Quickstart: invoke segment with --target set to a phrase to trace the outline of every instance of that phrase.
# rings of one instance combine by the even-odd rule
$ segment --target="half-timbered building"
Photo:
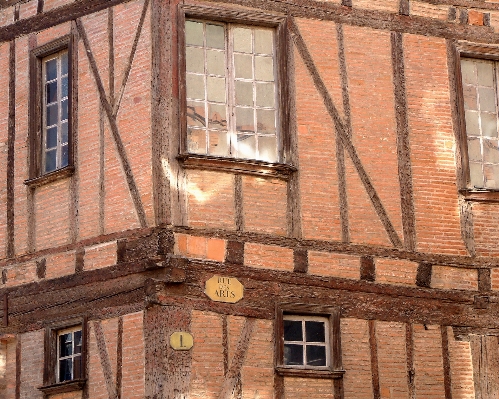
[[[0,0],[0,397],[7,399],[195,399],[443,399],[491,399],[499,396],[499,2],[480,0]]]

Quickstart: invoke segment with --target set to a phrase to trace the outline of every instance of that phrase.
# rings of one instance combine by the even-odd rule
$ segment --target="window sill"
[[[41,186],[52,182],[58,180],[66,178],[72,176],[75,170],[74,166],[67,166],[65,167],[46,174],[33,178],[25,180],[24,183],[26,185],[33,188]]]
[[[499,190],[495,189],[474,190],[470,189],[463,189],[458,191],[464,196],[465,200],[474,201],[499,202]]]
[[[279,179],[288,180],[291,174],[297,171],[295,167],[290,165],[279,163],[271,163],[255,160],[235,159],[209,156],[192,154],[182,154],[177,157],[181,165],[187,169],[195,169],[212,170],[261,176],[279,178]]]
[[[276,369],[277,374],[281,376],[307,378],[332,379],[340,379],[344,377],[345,370],[335,370],[307,369],[294,368],[290,367],[282,366],[277,366]]]
[[[37,388],[41,391],[46,395],[58,394],[82,390],[86,382],[86,379],[76,379],[78,380],[73,380],[55,384],[43,386]]]

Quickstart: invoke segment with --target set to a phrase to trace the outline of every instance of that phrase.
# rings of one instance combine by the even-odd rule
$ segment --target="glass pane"
[[[61,163],[60,168],[64,167],[68,165],[68,145],[65,145],[61,147]]]
[[[57,126],[54,127],[49,129],[47,129],[46,136],[46,149],[48,149],[53,148],[57,146]]]
[[[68,78],[67,76],[62,78],[61,87],[61,94],[62,98],[68,97]]]
[[[478,84],[483,86],[494,87],[494,80],[493,75],[494,73],[493,62],[487,61],[477,61],[476,68],[477,66]]]
[[[45,171],[46,173],[52,171],[56,169],[56,149],[49,151],[48,150],[45,154]]]
[[[479,138],[469,138],[468,141],[468,156],[470,161],[480,162],[482,161],[481,148],[481,142]]]
[[[486,113],[481,113],[480,118],[481,116],[481,121],[482,135],[484,136],[493,137],[497,137],[497,118],[496,114]]]
[[[59,361],[59,382],[68,381],[72,379],[72,359],[65,359]]]
[[[205,117],[205,102],[201,102],[187,101],[187,126],[195,126],[199,127],[206,126]]]
[[[203,46],[203,24],[198,22],[190,21],[186,21],[185,26],[186,44]]]
[[[265,81],[273,81],[274,79],[273,59],[271,57],[267,57],[255,56],[255,79]]]
[[[68,74],[68,52],[66,52],[61,55],[61,74],[64,75]]]
[[[464,86],[463,87],[463,91],[464,103],[465,109],[478,110],[477,95],[476,86],[466,85]]]
[[[248,159],[256,159],[256,139],[254,135],[249,135],[241,134],[237,136],[238,146],[238,157]]]
[[[479,188],[483,188],[484,186],[483,179],[482,164],[480,163],[471,163],[470,161],[470,177],[471,185],[474,187]]]
[[[46,68],[46,81],[49,81],[57,78],[57,59],[53,59],[49,61],[48,60],[45,64]]]
[[[273,31],[266,29],[255,29],[255,48],[253,52],[263,54],[273,54]]]
[[[220,156],[228,156],[228,136],[226,132],[209,131],[209,149],[208,151],[209,155]]]
[[[274,107],[275,103],[274,83],[256,83],[256,105],[262,107]]]
[[[63,143],[67,143],[68,141],[68,124],[67,122],[63,122],[61,125],[61,142]]]
[[[253,106],[253,83],[244,81],[235,81],[235,89],[236,105],[242,105]]]
[[[206,154],[206,134],[204,130],[192,129],[188,129],[187,142],[188,152],[193,153],[202,154]]]
[[[66,99],[61,102],[61,121],[69,119],[68,118],[68,100]]]
[[[207,79],[207,99],[210,101],[225,103],[226,99],[226,95],[225,78],[221,78],[208,76]]]
[[[289,320],[284,320],[284,340],[287,341],[303,341],[302,323],[301,321]]]
[[[285,344],[284,347],[284,364],[287,365],[303,365],[303,346],[301,345],[289,344]]]
[[[491,163],[499,163],[499,157],[498,140],[493,140],[485,139],[483,140],[484,162]]]
[[[48,104],[53,103],[57,101],[57,81],[55,81],[50,83],[46,84],[46,104]]]
[[[74,343],[75,341],[74,348],[74,352],[75,354],[79,354],[81,353],[82,343],[82,331],[80,330],[74,332]]]
[[[476,85],[477,83],[477,78],[475,74],[475,68],[474,61],[470,59],[461,59],[461,70],[463,83],[468,84],[472,84]]]
[[[46,125],[49,126],[57,124],[58,120],[58,105],[57,103],[46,107]]]
[[[275,110],[267,110],[257,109],[257,132],[262,133],[275,134],[276,130],[275,125]]]
[[[478,91],[479,98],[480,110],[483,111],[495,112],[496,108],[495,103],[495,92],[493,89],[485,88],[479,88]]]
[[[277,141],[275,136],[258,136],[258,151],[259,149],[258,159],[263,160],[269,162],[277,162]]]
[[[238,78],[252,79],[253,75],[252,56],[249,54],[234,54],[235,73],[235,77]]]
[[[325,342],[325,323],[318,321],[305,321],[305,326],[306,342]]]
[[[225,76],[225,52],[214,50],[207,50],[207,73],[209,74],[216,75]]]
[[[82,357],[80,356],[76,356],[78,357],[75,357],[73,362],[74,368],[73,377],[74,379],[78,379],[82,377],[82,367],[81,369]]]
[[[63,334],[59,336],[59,357],[64,357],[72,355],[72,333],[66,333],[68,334]]]
[[[474,111],[467,111],[469,110],[465,111],[466,127],[467,135],[470,136],[478,136],[480,135],[480,131],[478,121],[478,112]]]
[[[187,74],[186,79],[186,84],[187,98],[192,99],[205,99],[205,94],[204,77],[203,75],[199,75]]]
[[[226,106],[219,104],[209,104],[208,107],[209,111],[208,120],[210,129],[211,128],[224,129],[228,128],[227,127]]]
[[[484,169],[485,185],[486,188],[499,188],[499,165],[484,165]]]
[[[251,108],[236,108],[236,131],[254,131],[254,110]]]
[[[306,351],[307,365],[314,366],[326,366],[326,350],[325,346],[320,346],[310,345],[306,347]]]
[[[225,32],[224,27],[219,25],[207,24],[206,27],[206,46],[208,47],[221,49],[225,49]]]
[[[240,52],[251,53],[252,51],[252,35],[251,29],[243,28],[235,28],[233,31],[233,41],[234,51]]]
[[[186,47],[186,72],[204,73],[204,48]]]

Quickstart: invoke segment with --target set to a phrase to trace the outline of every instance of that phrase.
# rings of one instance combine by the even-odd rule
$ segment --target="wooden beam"
[[[118,399],[118,396],[114,377],[110,360],[109,355],[101,322],[98,320],[93,322],[94,333],[96,339],[99,356],[104,378],[107,391],[109,399]]]

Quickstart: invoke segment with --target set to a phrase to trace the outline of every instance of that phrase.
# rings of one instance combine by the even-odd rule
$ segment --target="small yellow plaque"
[[[175,350],[188,350],[192,348],[193,346],[193,337],[190,333],[184,332],[174,332],[170,337],[170,346]]]
[[[214,301],[230,303],[235,303],[242,299],[244,292],[244,287],[236,278],[230,277],[218,276],[214,276],[206,281],[205,292],[208,297]]]

